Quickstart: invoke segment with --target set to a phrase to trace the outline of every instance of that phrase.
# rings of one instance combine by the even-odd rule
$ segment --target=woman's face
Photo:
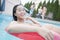
[[[24,19],[25,17],[26,12],[23,6],[21,5],[19,6],[17,6],[15,16],[17,16],[17,18]]]

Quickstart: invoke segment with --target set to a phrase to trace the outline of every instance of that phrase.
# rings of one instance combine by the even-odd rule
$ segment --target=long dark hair
[[[18,6],[20,5],[15,5],[13,8],[13,18],[16,22],[17,20],[17,16],[15,16],[17,6]]]

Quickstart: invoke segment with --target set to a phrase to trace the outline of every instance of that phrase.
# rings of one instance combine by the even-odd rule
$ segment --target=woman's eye
[[[22,10],[18,9],[16,10],[20,11]]]

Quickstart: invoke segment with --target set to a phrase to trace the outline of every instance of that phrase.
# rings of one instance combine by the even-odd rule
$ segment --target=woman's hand
[[[48,32],[45,37],[46,39],[47,40],[54,40],[54,36],[53,36],[52,32]]]
[[[43,36],[46,40],[53,40],[54,37],[52,32],[49,30],[45,28],[42,28],[39,33],[42,37]]]

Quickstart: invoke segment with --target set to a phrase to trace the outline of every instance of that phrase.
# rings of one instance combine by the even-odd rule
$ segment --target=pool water
[[[9,34],[5,31],[6,26],[12,21],[12,17],[2,14],[0,14],[0,40],[20,40],[20,39],[13,36]]]
[[[5,29],[8,25],[13,19],[13,17],[9,15],[4,14],[0,14],[0,40],[20,40],[20,39],[13,36],[9,34],[5,31]],[[48,24],[46,23],[51,24],[58,26],[59,28],[60,26],[60,22],[50,21],[48,23],[47,19],[46,21],[41,19],[35,18],[35,20],[39,21],[41,25]]]

